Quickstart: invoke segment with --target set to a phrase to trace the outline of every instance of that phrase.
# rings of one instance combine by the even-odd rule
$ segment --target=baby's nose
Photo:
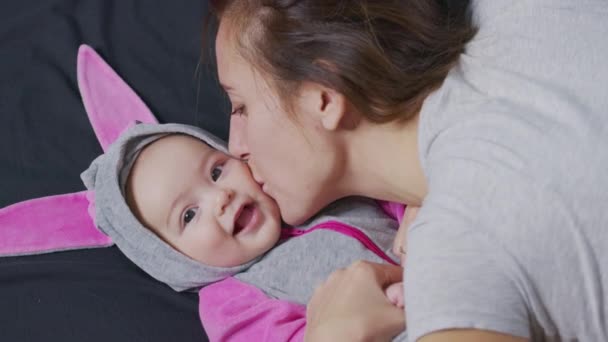
[[[227,207],[230,203],[234,197],[234,193],[235,192],[230,189],[220,189],[218,192],[216,199],[216,213],[219,217],[219,215],[223,215]]]

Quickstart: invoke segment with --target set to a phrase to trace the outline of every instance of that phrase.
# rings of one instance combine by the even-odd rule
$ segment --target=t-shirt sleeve
[[[529,338],[529,330],[526,312],[518,289],[495,258],[496,251],[480,237],[468,231],[460,229],[421,229],[410,236],[406,270],[405,301],[407,308],[407,324],[412,342],[431,332],[455,328],[469,328],[494,331]]]
[[[525,297],[521,289],[522,274],[517,264],[517,257],[510,253],[508,243],[503,240],[501,234],[517,223],[516,211],[521,201],[516,169],[518,161],[515,155],[494,159],[498,153],[504,153],[504,149],[494,141],[481,137],[471,138],[465,130],[459,129],[436,136],[426,162],[429,192],[408,234],[408,257],[405,269],[405,300],[410,341],[414,341],[429,333],[447,329],[465,328],[487,330],[528,338],[530,333]]]

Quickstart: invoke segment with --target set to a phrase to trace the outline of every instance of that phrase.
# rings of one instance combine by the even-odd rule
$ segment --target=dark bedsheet
[[[202,19],[205,15],[205,1],[127,0],[1,0],[0,9],[0,207],[31,198],[83,190],[79,175],[101,151],[84,111],[76,86],[76,55],[79,44],[87,43],[97,50],[135,90],[151,108],[161,122],[179,122],[199,125],[226,139],[227,134],[227,107],[216,83],[212,67],[201,65],[197,72],[201,43]],[[0,259],[0,340],[8,341],[203,341],[206,337],[198,319],[197,294],[178,294],[139,271],[115,247]]]

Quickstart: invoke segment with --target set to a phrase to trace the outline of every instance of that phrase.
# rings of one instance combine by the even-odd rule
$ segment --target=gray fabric
[[[429,194],[409,232],[405,285],[408,329],[412,342],[431,331],[454,328],[486,329],[538,340],[557,341],[608,341],[608,149],[608,1],[539,0],[535,1],[481,0],[475,2],[474,10],[480,27],[479,33],[441,87],[424,102],[420,118],[420,151],[429,187]]]
[[[228,268],[207,266],[188,257],[177,251],[140,223],[127,205],[124,194],[126,180],[134,161],[141,150],[147,145],[169,134],[181,133],[197,138],[216,149],[226,152],[225,144],[219,139],[197,127],[179,124],[145,124],[141,123],[131,127],[118,138],[105,153],[94,160],[89,168],[82,173],[81,177],[87,189],[95,191],[95,223],[102,232],[109,236],[124,254],[139,267],[158,280],[167,284],[177,291],[199,288],[242,271],[250,266],[255,260],[242,265]]]
[[[234,276],[238,279],[255,286],[274,298],[292,301],[305,305],[309,300],[316,286],[327,278],[336,269],[346,267],[358,260],[367,260],[376,262],[385,263],[382,259],[362,245],[357,239],[329,230],[317,230],[307,234],[286,240],[273,248],[261,259],[247,270]],[[336,202],[311,221],[297,228],[306,230],[320,223],[332,220],[345,223],[362,231],[384,251],[396,261],[400,260],[391,251],[393,241],[398,225],[397,221],[390,218],[383,212],[373,200],[354,197]]]

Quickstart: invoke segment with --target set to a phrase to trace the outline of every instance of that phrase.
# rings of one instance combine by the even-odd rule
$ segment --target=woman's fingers
[[[402,267],[389,264],[382,264],[365,261],[357,261],[350,266],[347,270],[353,272],[353,277],[357,280],[362,280],[370,278],[375,279],[376,283],[382,288],[384,288],[391,284],[402,281],[403,275],[403,269]]]
[[[385,295],[385,289],[391,284],[401,281],[403,270],[400,266],[381,264],[363,261],[359,261],[344,269],[338,270],[328,277],[327,281],[317,288],[312,298],[307,305],[307,322],[306,339],[311,341],[360,340],[367,340],[371,337],[375,340],[386,340],[402,331],[405,327],[405,315],[403,310],[392,304]]]

